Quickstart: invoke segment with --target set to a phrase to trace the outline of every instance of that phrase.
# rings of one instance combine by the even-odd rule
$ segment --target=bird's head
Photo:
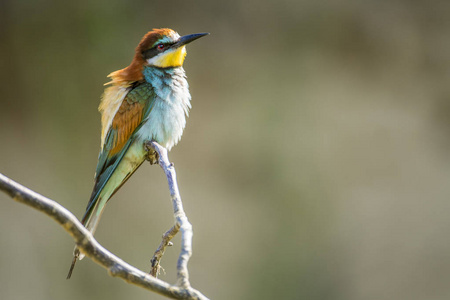
[[[176,32],[170,29],[165,28],[163,29],[154,29],[146,34],[142,39],[136,50],[136,55],[141,54],[146,65],[162,68],[182,66],[186,55],[185,45],[195,40],[209,34],[207,33],[200,33],[181,36]]]
[[[181,36],[176,32],[171,29],[165,28],[160,29],[154,29],[146,34],[141,40],[135,51],[135,55],[132,62],[127,68],[114,72],[109,75],[113,80],[107,84],[129,84],[130,82],[142,80],[143,76],[142,71],[145,66],[149,66],[161,68],[178,67],[182,67],[186,54],[185,45],[199,38],[209,34],[210,33],[200,33]]]

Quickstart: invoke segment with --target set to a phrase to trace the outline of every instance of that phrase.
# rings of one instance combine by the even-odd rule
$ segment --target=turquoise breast
[[[148,116],[143,122],[144,123],[137,133],[138,138],[145,140],[154,140],[169,150],[179,142],[186,124],[186,118],[191,107],[190,101],[191,99],[184,69],[182,67],[170,68],[165,68],[145,67],[143,73],[146,81],[152,85],[154,89],[155,101],[152,109]]]

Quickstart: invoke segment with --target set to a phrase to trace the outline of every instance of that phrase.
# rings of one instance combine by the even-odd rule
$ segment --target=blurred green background
[[[0,2],[0,78],[1,82],[0,131],[0,172],[59,203],[81,218],[89,197],[100,144],[100,116],[97,109],[107,74],[128,65],[141,38],[151,28],[170,27],[183,34],[208,31],[211,35],[189,45],[185,66],[191,88],[193,108],[181,143],[171,151],[170,158],[175,164],[184,207],[194,228],[194,254],[189,265],[192,284],[211,299],[328,299],[332,300],[387,299],[449,299],[450,257],[450,151],[450,1],[365,0],[327,1],[299,0],[261,1],[98,1],[4,0]],[[78,264],[70,281],[65,279],[72,258],[73,240],[49,218],[0,194],[0,299],[165,299],[107,275],[104,269],[87,259]],[[143,270],[149,270],[149,260],[160,241],[160,237],[172,224],[172,210],[165,178],[160,168],[145,163],[109,203],[95,238],[122,259]],[[180,243],[179,236],[163,258],[164,280],[175,283],[175,263]]]

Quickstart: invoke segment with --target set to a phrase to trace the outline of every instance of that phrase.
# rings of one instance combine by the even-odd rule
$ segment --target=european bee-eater
[[[99,108],[101,115],[102,130],[101,135],[101,148],[95,175],[95,184],[85,213],[82,219],[82,223],[90,232],[94,233],[106,204],[111,197],[127,180],[147,158],[153,164],[156,160],[156,153],[149,153],[144,146],[145,142],[153,140],[169,150],[180,140],[186,123],[186,117],[191,107],[190,102],[191,98],[188,87],[185,72],[182,66],[186,55],[185,45],[209,33],[201,33],[182,36],[170,29],[164,28],[148,32],[142,39],[136,49],[134,57],[129,66],[108,75],[111,79],[103,94]],[[67,279],[70,278],[76,261],[84,257],[76,247],[73,260]]]

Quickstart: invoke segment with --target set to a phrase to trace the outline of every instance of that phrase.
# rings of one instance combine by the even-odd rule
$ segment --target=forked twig
[[[160,154],[160,164],[167,176],[174,206],[176,223],[174,227],[179,226],[182,233],[182,248],[177,266],[178,274],[178,280],[176,285],[171,285],[144,272],[128,264],[108,251],[97,242],[92,235],[78,220],[72,213],[56,202],[41,195],[17,183],[0,173],[0,189],[15,200],[32,207],[44,213],[53,219],[59,224],[72,236],[81,252],[98,264],[107,269],[111,276],[121,278],[127,282],[174,299],[194,299],[205,300],[209,299],[189,285],[187,263],[191,254],[191,248],[192,230],[183,211],[178,191],[173,165],[168,164],[167,151],[156,143],[152,143],[152,147]]]
[[[173,245],[171,241],[172,238],[178,233],[179,229],[179,228],[178,224],[176,224],[163,235],[161,243],[155,252],[151,260],[151,267],[150,274],[155,277],[159,276],[161,267],[160,262],[167,246],[171,246]]]
[[[146,143],[147,150],[155,150],[158,154],[158,163],[165,173],[167,178],[174,211],[175,224],[169,231],[164,234],[162,243],[152,259],[152,272],[158,273],[160,266],[160,260],[165,248],[172,237],[180,230],[182,235],[181,240],[181,249],[177,264],[177,285],[184,288],[190,288],[188,268],[187,267],[188,262],[192,254],[192,237],[193,235],[192,226],[189,222],[184,211],[176,179],[176,172],[173,164],[169,162],[167,151],[164,147],[153,141]],[[155,267],[153,267],[153,261],[155,261]],[[161,248],[162,252],[158,252]]]

